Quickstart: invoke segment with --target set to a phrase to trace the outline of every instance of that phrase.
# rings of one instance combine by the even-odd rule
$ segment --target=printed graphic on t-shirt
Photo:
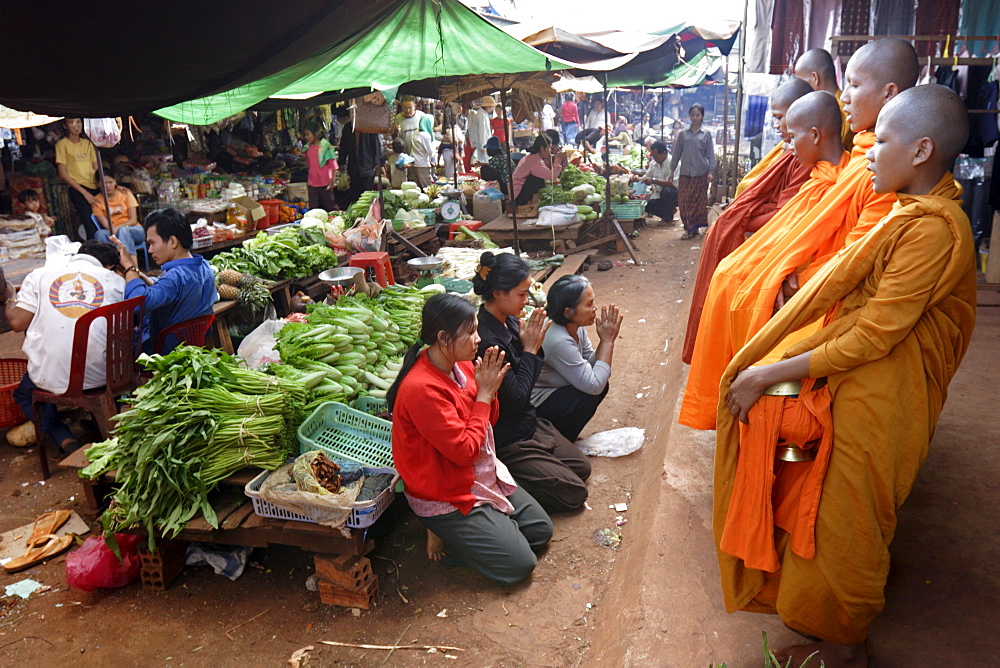
[[[72,319],[76,319],[88,312],[101,306],[105,296],[104,288],[100,281],[84,272],[62,275],[52,283],[49,290],[49,303],[61,314]]]

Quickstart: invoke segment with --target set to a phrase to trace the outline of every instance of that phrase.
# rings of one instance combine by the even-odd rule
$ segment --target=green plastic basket
[[[387,403],[386,399],[367,396],[360,396],[352,402],[352,407],[360,411],[370,415],[377,416],[383,411],[387,410]]]
[[[646,204],[646,200],[632,200],[628,202],[618,203],[613,203],[609,206],[619,220],[634,220],[640,218],[644,211]]]
[[[297,431],[301,453],[318,449],[338,458],[347,459],[371,467],[393,467],[391,443],[392,423],[336,402],[328,402],[319,406],[302,424]]]

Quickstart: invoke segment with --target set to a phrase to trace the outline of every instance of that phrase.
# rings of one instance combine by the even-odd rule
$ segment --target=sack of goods
[[[7,249],[8,257],[12,259],[25,258],[40,258],[45,256],[45,246],[37,231],[35,220],[27,218],[0,217],[0,246]]]

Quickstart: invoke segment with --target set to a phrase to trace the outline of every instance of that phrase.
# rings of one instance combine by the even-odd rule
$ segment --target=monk
[[[759,178],[730,204],[708,231],[703,244],[692,299],[682,357],[684,363],[690,363],[694,348],[702,309],[712,276],[719,262],[743,243],[747,237],[758,231],[776,212],[796,195],[812,169],[812,164],[797,159],[793,150],[784,148],[789,139],[785,120],[790,104],[813,90],[807,83],[799,79],[791,79],[777,88],[770,100],[771,113],[782,140],[780,155]]]
[[[831,54],[823,48],[815,48],[807,51],[796,61],[794,68],[794,76],[805,81],[816,91],[826,91],[834,95],[840,101],[841,91],[838,86],[836,68]],[[852,150],[854,133],[846,119],[846,112],[845,121],[842,128],[844,149]]]
[[[874,144],[873,130],[880,109],[901,91],[913,87],[918,73],[916,54],[911,44],[897,39],[887,38],[868,43],[853,55],[844,74],[847,85],[842,97],[851,127],[856,131],[851,159],[840,172],[835,183],[813,207],[790,214],[784,208],[750,240],[721,262],[715,273],[703,311],[679,418],[680,423],[699,429],[714,429],[721,375],[734,354],[757,332],[751,328],[734,333],[730,315],[742,322],[739,314],[777,308],[839,251],[866,233],[888,212],[894,201],[892,194],[874,194],[867,169],[866,153]],[[753,283],[748,283],[750,272],[755,274]]]
[[[961,207],[960,190],[948,169],[968,138],[965,104],[948,88],[932,83],[901,92],[881,110],[875,130],[879,142],[868,153],[876,193],[896,193],[897,201],[888,215],[830,262],[737,354],[725,372],[719,408],[714,487],[714,526],[726,609],[778,613],[787,626],[821,641],[777,653],[782,665],[790,657],[797,666],[813,651],[826,666],[868,666],[865,643],[870,623],[881,612],[898,509],[905,500],[925,457],[952,378],[966,351],[975,320],[976,275],[970,224]],[[818,319],[826,324],[817,334],[784,351],[781,362],[755,366],[774,346],[805,323]],[[775,461],[776,443],[795,432],[805,451],[814,450],[812,461]],[[804,379],[798,400],[771,395],[774,384]],[[827,379],[821,390],[812,379]]]

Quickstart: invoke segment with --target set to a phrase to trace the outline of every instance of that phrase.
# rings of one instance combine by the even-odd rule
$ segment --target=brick
[[[162,540],[157,541],[155,553],[149,552],[144,543],[140,545],[139,553],[141,566],[140,573],[143,588],[152,591],[165,591],[184,567],[188,541]]]
[[[377,579],[373,580],[366,588],[359,590],[345,589],[321,579],[318,583],[321,602],[331,605],[369,609],[375,605],[379,590]]]
[[[335,557],[320,555],[314,555],[315,572],[321,579],[345,589],[360,590],[368,586],[376,577],[373,572],[371,562],[368,558],[351,555],[342,555]]]

